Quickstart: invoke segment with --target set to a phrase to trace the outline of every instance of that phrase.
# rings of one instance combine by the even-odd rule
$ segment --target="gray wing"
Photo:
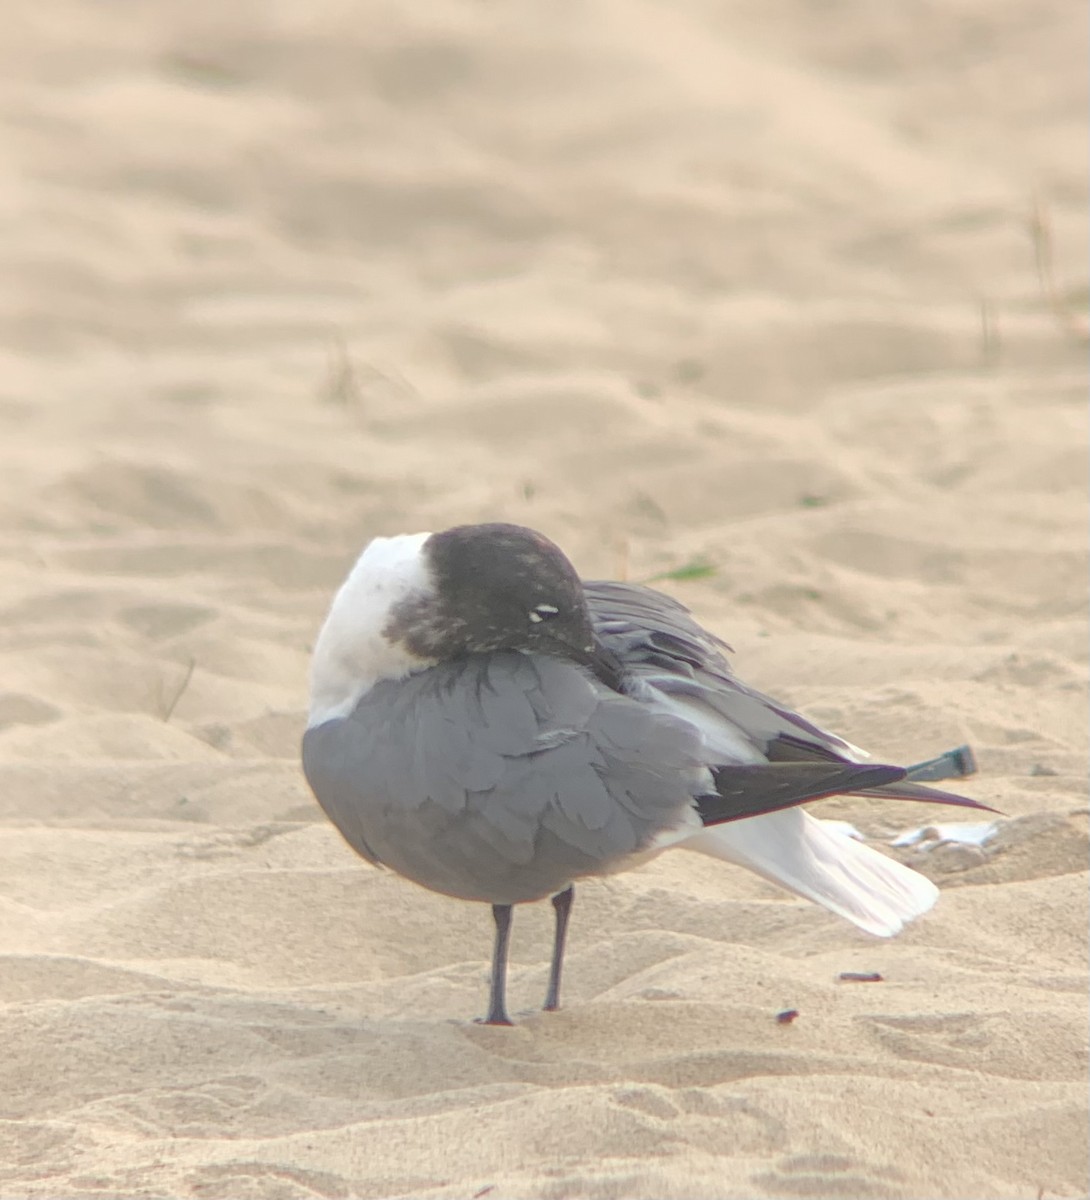
[[[680,602],[642,585],[592,580],[584,585],[594,628],[602,644],[620,659],[638,696],[653,688],[655,700],[700,726],[712,751],[718,751],[722,762],[748,763],[797,760],[858,761],[864,753],[736,678],[724,654],[731,647],[702,628]]]
[[[707,762],[712,763],[717,795],[735,810],[727,815],[712,802],[700,807],[705,822],[726,821],[799,802],[810,788],[810,798],[842,792],[984,809],[988,806],[958,795],[899,778],[868,781],[865,773],[848,772],[838,786],[835,770],[823,781],[820,768],[865,760],[866,753],[736,678],[722,652],[731,648],[698,625],[685,607],[672,598],[640,585],[611,582],[589,582],[584,585],[597,637],[621,662],[630,694],[696,725],[705,738]],[[744,783],[745,798],[734,798],[742,780],[736,768],[743,764],[747,776],[753,765],[766,762],[812,768],[814,774],[798,773],[800,782],[792,783],[792,771],[755,776]],[[761,788],[784,788],[781,804]]]
[[[303,743],[303,769],[319,802],[346,839],[360,854],[432,889],[468,899],[511,904],[556,893],[580,876],[603,873],[652,848],[660,834],[689,825],[699,828],[692,797],[712,787],[701,759],[702,738],[693,725],[607,689],[578,667],[549,658],[502,652],[443,664],[400,681],[382,681],[363,697],[352,714],[308,730]]]

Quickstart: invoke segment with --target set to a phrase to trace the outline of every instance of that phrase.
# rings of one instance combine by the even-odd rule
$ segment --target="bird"
[[[995,811],[977,800],[924,786],[911,777],[935,779],[972,770],[968,747],[913,768],[871,763],[864,752],[739,680],[727,659],[731,647],[700,626],[680,601],[636,582],[583,581],[565,553],[545,535],[518,524],[491,522],[370,540],[335,596],[312,650],[309,715],[301,752],[304,775],[318,803],[351,848],[368,861],[440,894],[492,906],[494,934],[487,1025],[509,1025],[505,980],[514,906],[552,898],[555,931],[544,1010],[556,1011],[575,882],[636,867],[670,848],[685,847],[749,869],[878,936],[891,936],[934,905],[939,892],[929,879],[802,810],[806,802],[844,794],[929,802]]]

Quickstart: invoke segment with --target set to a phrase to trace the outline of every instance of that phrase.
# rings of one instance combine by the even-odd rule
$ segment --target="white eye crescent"
[[[554,605],[546,603],[536,605],[528,614],[529,620],[533,623],[538,623],[559,613],[559,608]]]

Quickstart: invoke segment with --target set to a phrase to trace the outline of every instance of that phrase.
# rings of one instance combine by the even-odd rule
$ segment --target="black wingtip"
[[[991,804],[984,804],[982,800],[973,800],[966,796],[961,796],[956,792],[945,792],[936,787],[925,787],[921,784],[904,779],[881,787],[869,787],[857,793],[860,796],[872,796],[881,800],[914,800],[919,804],[947,804],[959,809],[976,809],[982,812],[994,812],[1000,816],[1005,816],[1001,809],[993,809]]]
[[[818,761],[733,765],[715,770],[716,794],[697,797],[698,814],[705,825],[714,825],[780,810],[835,795],[860,793],[883,794],[882,788],[904,782],[905,768],[889,765]]]
[[[898,783],[894,783],[875,789],[868,789],[862,794],[880,798],[906,800],[967,808],[1004,815],[1002,811],[977,800],[957,794],[911,782],[906,779]]]

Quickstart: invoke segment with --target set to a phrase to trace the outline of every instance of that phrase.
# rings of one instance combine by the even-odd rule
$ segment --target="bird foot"
[[[506,1013],[502,1011],[498,1013],[491,1013],[487,1016],[474,1018],[474,1023],[481,1025],[504,1026],[511,1027],[515,1024],[509,1018]]]

